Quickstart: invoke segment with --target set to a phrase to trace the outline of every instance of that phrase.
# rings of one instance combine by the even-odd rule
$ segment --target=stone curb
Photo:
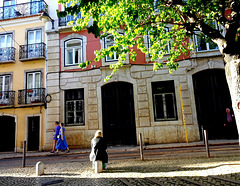
[[[187,143],[183,145],[177,143],[173,145],[172,144],[156,145],[143,146],[144,151],[145,150],[164,149],[180,148],[197,147],[201,147],[205,146],[202,141],[202,143],[200,144],[187,144]],[[75,153],[74,150],[70,151],[70,153],[66,153],[52,154],[48,152],[40,152],[26,153],[26,158],[29,157],[35,157],[54,156],[70,155],[79,154],[85,154],[90,153],[90,149],[86,150],[75,151]],[[111,150],[111,146],[108,150],[108,152],[115,153],[125,151],[132,151],[141,149],[137,146],[135,147],[114,148],[114,146]],[[223,142],[221,143],[210,143],[209,146],[230,145],[236,145],[240,143],[236,142]],[[12,155],[7,155],[6,157],[0,157],[0,160],[5,159],[11,159],[18,158],[22,158],[22,154],[17,154],[17,155],[10,156]],[[0,155],[1,156],[1,152]]]

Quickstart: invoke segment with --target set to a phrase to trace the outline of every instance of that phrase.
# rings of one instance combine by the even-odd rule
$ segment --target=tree
[[[114,37],[115,45],[95,52],[96,56],[95,61],[98,61],[107,55],[112,56],[115,51],[119,54],[119,59],[117,63],[109,67],[113,69],[112,74],[105,79],[109,79],[123,64],[128,52],[132,60],[136,60],[136,54],[133,49],[133,46],[137,46],[142,52],[151,55],[151,61],[153,61],[153,71],[161,68],[164,64],[155,61],[162,58],[166,52],[166,47],[170,42],[171,48],[170,52],[166,65],[168,66],[170,73],[178,67],[177,61],[180,54],[186,54],[194,48],[193,44],[189,44],[188,38],[192,38],[196,31],[201,31],[200,36],[210,39],[217,44],[225,62],[225,72],[232,100],[232,105],[235,115],[239,134],[240,132],[240,78],[239,74],[240,60],[240,0],[59,0],[59,3],[66,4],[66,2],[71,2],[71,6],[66,8],[64,12],[58,12],[58,16],[65,16],[69,14],[74,15],[81,12],[83,18],[78,20],[73,28],[76,31],[87,28],[89,33],[95,34],[95,37],[106,37],[109,33]],[[151,46],[148,50],[144,43],[144,37],[150,37]],[[118,33],[119,29],[124,29],[124,36]],[[81,67],[88,65],[92,62],[88,61],[86,63],[82,63]],[[171,29],[168,32],[164,29],[170,25]],[[225,29],[225,34],[222,33]]]

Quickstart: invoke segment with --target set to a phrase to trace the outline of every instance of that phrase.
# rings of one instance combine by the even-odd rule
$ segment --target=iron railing
[[[82,19],[81,13],[78,13],[76,17],[75,16],[71,16],[61,17],[59,19],[59,26],[67,26],[68,22],[73,21],[74,21],[74,24],[77,19]]]
[[[18,104],[27,104],[40,103],[44,103],[45,101],[45,88],[31,88],[33,89],[28,89],[18,90]]]
[[[38,14],[38,13],[47,12],[48,6],[44,0],[39,0],[41,1],[36,1],[25,3],[18,4],[5,6],[3,4],[3,7],[0,7],[0,19],[9,19],[17,17],[21,17]]]
[[[5,61],[15,61],[15,48],[13,47],[7,47],[5,48],[0,48],[0,62]]]
[[[36,44],[20,45],[19,52],[19,57],[20,61],[22,59],[41,58],[45,58],[45,54],[46,44],[44,43],[36,43]]]
[[[10,106],[14,105],[15,101],[15,91],[0,91],[0,107],[3,106]]]

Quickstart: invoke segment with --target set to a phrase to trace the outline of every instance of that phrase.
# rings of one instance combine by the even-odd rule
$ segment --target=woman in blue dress
[[[56,147],[57,151],[56,152],[57,154],[59,150],[66,150],[67,148],[67,152],[70,152],[69,148],[67,144],[66,139],[64,133],[65,135],[65,128],[63,127],[63,123],[60,123],[60,127],[61,127],[59,131],[58,139]]]

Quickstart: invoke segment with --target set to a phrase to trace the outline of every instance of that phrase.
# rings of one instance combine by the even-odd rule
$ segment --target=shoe
[[[54,153],[56,151],[53,150],[51,151],[50,152],[50,153]]]
[[[57,150],[55,153],[56,154],[58,154]]]
[[[71,152],[69,151],[71,150],[67,150],[67,153]]]

